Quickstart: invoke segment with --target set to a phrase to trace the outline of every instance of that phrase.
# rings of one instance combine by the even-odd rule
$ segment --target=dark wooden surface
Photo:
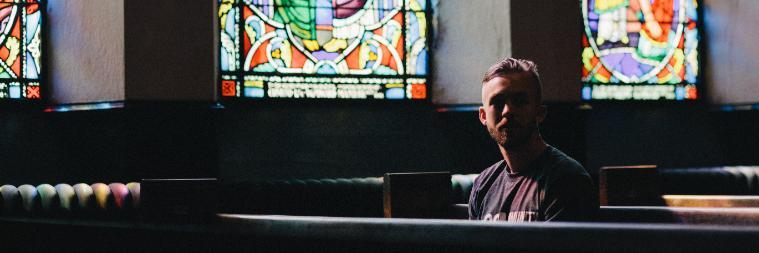
[[[451,176],[449,172],[427,172],[425,173],[388,173],[384,175],[383,192],[383,203],[384,217],[389,218],[443,218],[448,217],[448,209],[451,204]]]
[[[459,252],[495,251],[562,252],[755,252],[759,247],[759,227],[747,226],[740,227],[667,224],[583,223],[495,223],[459,220],[314,217],[292,216],[266,216],[223,214],[217,216],[217,220],[209,223],[186,222],[182,223],[151,223],[131,221],[77,220],[19,217],[0,217],[0,242],[9,252],[26,251],[126,252],[130,251],[151,252],[201,251],[216,252],[232,251],[271,252]]]

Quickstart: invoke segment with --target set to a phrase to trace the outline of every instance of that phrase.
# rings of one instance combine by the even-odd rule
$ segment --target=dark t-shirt
[[[506,161],[502,160],[483,171],[475,180],[469,200],[469,219],[476,220],[500,220],[520,222],[525,221],[586,221],[594,219],[598,209],[594,188],[591,178],[582,166],[576,161],[557,149],[550,146],[524,171],[509,174]]]

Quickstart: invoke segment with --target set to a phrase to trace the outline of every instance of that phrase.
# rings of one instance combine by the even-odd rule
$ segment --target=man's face
[[[542,122],[546,114],[546,110],[537,99],[534,81],[528,73],[516,73],[509,74],[504,77],[496,77],[483,84],[482,91],[483,106],[479,110],[479,117],[481,122],[487,129],[493,139],[501,146],[507,149],[522,146],[528,143],[532,135],[536,133],[538,124]]]

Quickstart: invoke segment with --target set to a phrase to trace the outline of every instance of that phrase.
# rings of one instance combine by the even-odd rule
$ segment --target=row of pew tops
[[[389,173],[382,177],[291,180],[278,180],[230,184],[221,184],[220,189],[220,212],[229,213],[258,214],[276,214],[310,216],[370,217],[435,218],[454,218],[454,203],[467,203],[475,175],[451,175],[446,172],[427,172],[425,173]]]
[[[759,207],[759,166],[733,166],[686,168],[659,168],[653,165],[639,165],[637,166],[614,166],[602,167],[599,173],[599,193],[601,205],[620,206],[673,206],[696,207]]]
[[[158,221],[187,220],[194,219],[199,222],[210,219],[218,211],[217,204],[223,196],[219,196],[217,180],[212,178],[196,178],[194,179],[144,179],[139,182],[133,182],[123,183],[119,182],[107,183],[79,183],[72,185],[66,183],[33,185],[28,183],[17,186],[8,184],[0,186],[0,216],[7,217],[80,219],[115,220],[149,220]]]
[[[443,218],[466,219],[468,215],[466,205],[476,174],[464,175],[449,175],[445,173],[398,173],[375,178],[323,179],[269,181],[223,187],[224,196],[231,196],[221,203],[221,211],[229,213],[275,214],[356,217],[378,217]],[[628,166],[624,167],[604,167],[599,174],[600,221],[611,222],[669,222],[673,223],[751,225],[759,224],[759,208],[759,194],[751,195],[759,191],[759,166],[691,168],[658,168],[654,166]],[[433,207],[440,208],[439,212],[420,213]],[[413,212],[407,213],[397,209],[404,206]]]
[[[40,184],[36,186],[28,184],[16,186],[7,184],[0,186],[0,209],[3,214],[8,215],[23,213],[28,214],[62,214],[104,212],[117,212],[137,210],[140,204],[141,186],[138,182],[121,183],[116,182],[108,184],[100,183],[87,184],[83,183],[72,184],[60,183],[54,186],[50,184]]]
[[[649,222],[687,224],[704,224],[742,226],[752,226],[759,225],[759,166],[736,166],[681,168],[660,168],[654,165],[638,165],[634,166],[614,166],[602,167],[599,172],[599,198],[601,206],[600,222]]]
[[[451,175],[446,172],[428,172],[424,173],[389,173],[382,177],[262,181],[243,183],[226,183],[213,179],[187,179],[145,180],[141,182],[77,184],[0,185],[0,208],[3,214],[136,213],[143,210],[145,214],[167,212],[197,215],[219,213],[299,215],[304,216],[434,218],[467,219],[466,205],[476,174],[464,175]],[[759,206],[759,195],[753,195],[759,188],[759,166],[693,168],[675,169],[651,166],[602,167],[599,176],[599,196],[601,208],[601,221],[646,222],[702,222],[718,225],[722,219],[729,224],[757,224],[759,220],[754,214]],[[147,207],[141,208],[147,199]]]
[[[627,186],[615,184],[615,176],[602,172],[599,193],[604,203],[598,222],[533,223],[529,224],[497,223],[466,220],[466,203],[475,175],[451,175],[447,173],[401,173],[369,178],[283,180],[228,184],[212,179],[144,180],[138,183],[51,185],[0,187],[4,216],[0,217],[0,227],[12,232],[15,241],[7,245],[44,245],[59,239],[59,244],[81,243],[100,250],[125,237],[147,244],[122,244],[138,250],[156,250],[148,244],[156,244],[176,250],[240,250],[297,251],[318,249],[339,252],[347,251],[378,252],[432,251],[447,252],[470,250],[545,251],[580,251],[584,252],[641,251],[712,252],[716,251],[755,252],[759,247],[759,212],[756,207],[722,205],[718,207],[675,205],[664,200],[673,196],[695,197],[683,191],[667,192],[667,186],[649,184],[675,181],[661,179],[664,170],[634,167],[630,173],[645,172],[648,176],[626,176]],[[139,220],[109,219],[125,212],[139,213]],[[701,197],[737,199],[753,197],[749,195],[704,195],[699,191]],[[71,216],[49,215],[55,213],[85,214]],[[612,174],[623,172],[626,168],[614,168]],[[83,218],[91,215],[99,215],[97,220]],[[80,201],[80,196],[87,196],[88,186],[92,194]],[[47,235],[44,240],[37,236],[41,231]],[[641,186],[628,182],[641,179]],[[752,170],[743,168],[741,173],[745,175]],[[93,245],[92,237],[102,240]],[[14,187],[18,197],[13,200]]]
[[[0,210],[5,214],[94,213],[136,213],[146,197],[143,188],[148,187],[148,211],[174,210],[178,213],[213,213],[272,214],[316,216],[362,217],[443,218],[467,219],[466,205],[476,174],[452,175],[446,172],[428,172],[424,173],[389,173],[382,177],[290,180],[280,180],[240,183],[226,183],[213,179],[191,179],[145,180],[141,182],[77,184],[0,185]],[[647,217],[659,217],[650,221],[662,222],[664,215],[652,215],[668,211],[678,215],[715,213],[714,217],[722,217],[731,212],[745,218],[759,205],[759,196],[753,194],[759,190],[759,166],[670,169],[651,166],[602,167],[599,174],[599,193],[602,221],[614,221],[616,215],[603,215],[625,213],[619,221],[634,222],[633,216],[645,221]],[[731,209],[692,209],[718,207]],[[645,215],[630,216],[634,211]],[[690,219],[682,219],[672,222],[682,222]],[[754,224],[752,220],[746,220],[747,224]],[[728,222],[734,224],[741,219]]]

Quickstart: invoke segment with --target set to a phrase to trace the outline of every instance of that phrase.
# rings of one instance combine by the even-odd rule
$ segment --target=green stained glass
[[[220,47],[221,97],[252,98],[329,99],[427,99],[427,88],[428,22],[429,12],[425,1],[391,0],[220,0],[219,15],[221,39]]]
[[[42,29],[44,9],[41,5],[45,2],[33,0],[25,1],[4,2],[0,3],[0,100],[37,100],[41,98],[41,90],[40,85],[42,62]]]

